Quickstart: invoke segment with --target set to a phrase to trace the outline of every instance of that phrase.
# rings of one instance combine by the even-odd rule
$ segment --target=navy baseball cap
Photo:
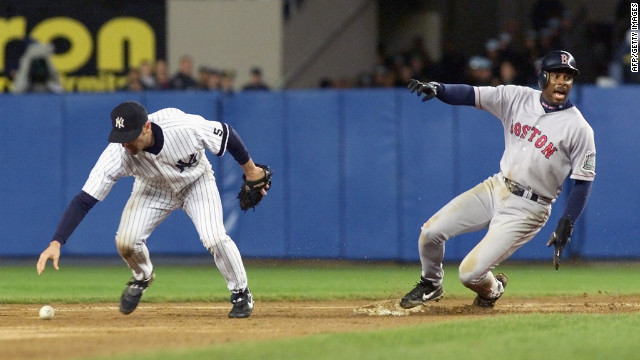
[[[128,143],[134,141],[141,133],[144,125],[148,120],[148,115],[146,109],[139,103],[135,101],[127,101],[120,104],[113,109],[111,113],[112,129],[108,140],[112,143]]]

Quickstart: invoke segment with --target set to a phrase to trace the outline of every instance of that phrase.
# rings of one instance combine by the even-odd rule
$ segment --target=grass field
[[[637,330],[640,326],[640,312],[633,311],[621,313],[519,313],[490,316],[460,317],[445,321],[432,321],[388,329],[375,329],[343,333],[325,333],[281,339],[254,341],[248,338],[208,346],[166,349],[127,356],[109,356],[102,359],[256,359],[383,359],[406,358],[463,359],[538,359],[546,357],[565,359],[638,359],[640,352]],[[309,301],[362,300],[363,304],[376,300],[398,299],[412,287],[419,277],[419,264],[356,263],[347,262],[248,262],[247,271],[257,304],[279,301]],[[3,304],[23,304],[116,303],[130,273],[124,265],[66,265],[62,262],[59,272],[48,267],[43,275],[37,277],[34,265],[0,265],[0,314]],[[510,280],[504,298],[528,299],[574,297],[640,298],[640,263],[564,264],[558,272],[549,264],[507,264],[497,269],[508,274]],[[229,295],[222,277],[211,263],[186,266],[156,264],[157,280],[142,300],[148,304],[196,302],[227,302]],[[458,282],[456,265],[446,265],[445,273],[446,300],[455,299],[471,302],[474,295]],[[0,348],[14,345],[0,338]],[[310,319],[308,327],[313,327],[316,320]]]
[[[334,359],[461,359],[536,360],[548,358],[585,360],[594,359],[639,359],[640,349],[636,336],[640,314],[629,315],[562,315],[558,314],[517,316],[467,320],[459,320],[443,323],[421,325],[389,330],[339,334],[316,335],[300,339],[280,340],[265,342],[250,342],[241,346],[230,344],[194,350],[165,351],[146,354],[144,359],[307,359],[311,360]],[[117,358],[121,360],[140,359],[138,355]],[[630,338],[624,334],[633,334]]]

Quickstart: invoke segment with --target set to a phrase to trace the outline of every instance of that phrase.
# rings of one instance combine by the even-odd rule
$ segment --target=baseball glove
[[[237,197],[239,200],[239,204],[241,209],[246,212],[249,208],[254,208],[259,204],[263,197],[261,190],[271,185],[272,171],[267,165],[256,164],[256,166],[262,168],[264,171],[264,176],[257,180],[251,181],[247,180],[245,175],[243,175],[243,183]]]

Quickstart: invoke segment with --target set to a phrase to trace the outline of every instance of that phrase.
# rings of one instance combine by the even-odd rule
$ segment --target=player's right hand
[[[39,276],[44,270],[48,259],[52,259],[54,269],[59,271],[58,260],[59,262],[61,243],[54,240],[49,245],[41,254],[38,261],[37,260],[36,268]]]
[[[437,96],[438,92],[438,88],[440,84],[436,82],[423,83],[415,79],[410,79],[407,86],[411,93],[416,92],[418,97],[424,95],[423,102],[432,99]]]

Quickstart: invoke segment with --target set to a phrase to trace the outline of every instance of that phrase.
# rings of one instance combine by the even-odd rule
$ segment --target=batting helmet
[[[540,72],[538,78],[538,84],[542,90],[545,88],[549,80],[549,71],[555,70],[562,72],[568,72],[574,75],[579,75],[579,71],[576,66],[576,62],[573,56],[569,52],[562,50],[555,50],[548,53],[542,58]]]

